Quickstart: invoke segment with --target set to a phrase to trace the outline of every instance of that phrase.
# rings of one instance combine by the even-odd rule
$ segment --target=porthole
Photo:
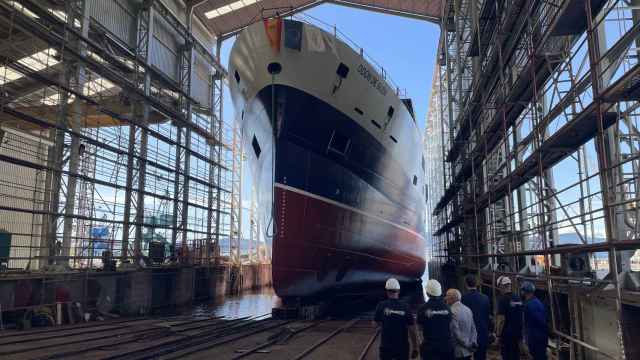
[[[259,157],[261,153],[261,148],[257,139],[255,135],[254,134],[252,141],[252,147],[257,158],[259,158]]]
[[[341,134],[336,131],[334,131],[330,140],[329,144],[328,149],[343,155],[346,155],[350,144],[350,139],[347,137]]]
[[[336,73],[339,77],[343,79],[347,77],[349,72],[349,67],[343,63],[340,63],[336,71]]]
[[[282,66],[280,63],[276,62],[271,62],[273,63],[269,63],[267,69],[270,75],[275,75],[279,74],[282,70]]]

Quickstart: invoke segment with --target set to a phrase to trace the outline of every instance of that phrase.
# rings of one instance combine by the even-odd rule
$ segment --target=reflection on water
[[[237,295],[229,295],[215,299],[212,303],[202,305],[194,309],[194,315],[206,315],[223,316],[229,318],[245,317],[252,316],[258,316],[271,313],[272,308],[280,305],[280,300],[275,294],[271,287],[253,291],[249,291],[241,293]]]

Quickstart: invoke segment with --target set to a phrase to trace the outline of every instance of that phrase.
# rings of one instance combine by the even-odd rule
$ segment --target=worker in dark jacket
[[[521,287],[521,291],[525,299],[524,308],[524,323],[526,344],[530,353],[534,360],[547,360],[548,331],[545,305],[535,296],[535,285],[529,281],[525,281]]]
[[[469,308],[470,308],[472,312],[477,334],[477,349],[474,353],[474,360],[485,360],[488,344],[491,308],[488,296],[481,293],[477,288],[477,282],[475,274],[468,274],[465,278],[466,287],[468,292],[463,296],[461,302]]]
[[[417,316],[418,325],[422,328],[423,342],[421,348],[421,355],[423,360],[454,360],[454,355],[453,340],[451,334],[450,328],[453,315],[448,305],[446,305],[442,297],[442,291],[440,283],[434,279],[430,279],[427,283],[426,288],[426,293],[429,298],[427,302],[419,308]]]
[[[501,348],[502,360],[520,360],[520,344],[522,340],[523,312],[523,304],[521,299],[512,292],[512,284],[510,278],[506,276],[500,276],[497,281],[497,285],[501,293],[498,303],[498,307],[496,323],[496,328]]]
[[[385,285],[386,293],[388,299],[379,303],[376,309],[374,320],[381,326],[381,338],[379,352],[381,360],[408,360],[410,351],[409,340],[411,340],[412,358],[416,358],[418,354],[417,347],[417,337],[414,317],[407,305],[399,300],[400,286],[399,282],[393,278],[389,278]]]

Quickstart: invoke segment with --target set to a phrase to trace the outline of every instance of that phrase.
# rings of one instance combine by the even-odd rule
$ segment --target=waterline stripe
[[[382,218],[376,215],[368,213],[358,209],[341,203],[328,198],[317,195],[306,191],[283,184],[279,183],[275,183],[275,187],[276,187],[293,192],[309,197],[346,209],[360,214],[365,216],[370,217],[388,224],[406,231],[424,240],[426,239],[423,236],[412,230],[403,226]]]

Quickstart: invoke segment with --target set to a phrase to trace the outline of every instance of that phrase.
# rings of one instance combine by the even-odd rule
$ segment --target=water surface
[[[200,305],[194,309],[194,315],[205,315],[223,316],[229,318],[256,316],[270,314],[273,307],[280,305],[280,300],[271,287],[266,287],[261,289],[252,291],[247,291],[234,295],[228,295],[214,299],[212,302]]]

